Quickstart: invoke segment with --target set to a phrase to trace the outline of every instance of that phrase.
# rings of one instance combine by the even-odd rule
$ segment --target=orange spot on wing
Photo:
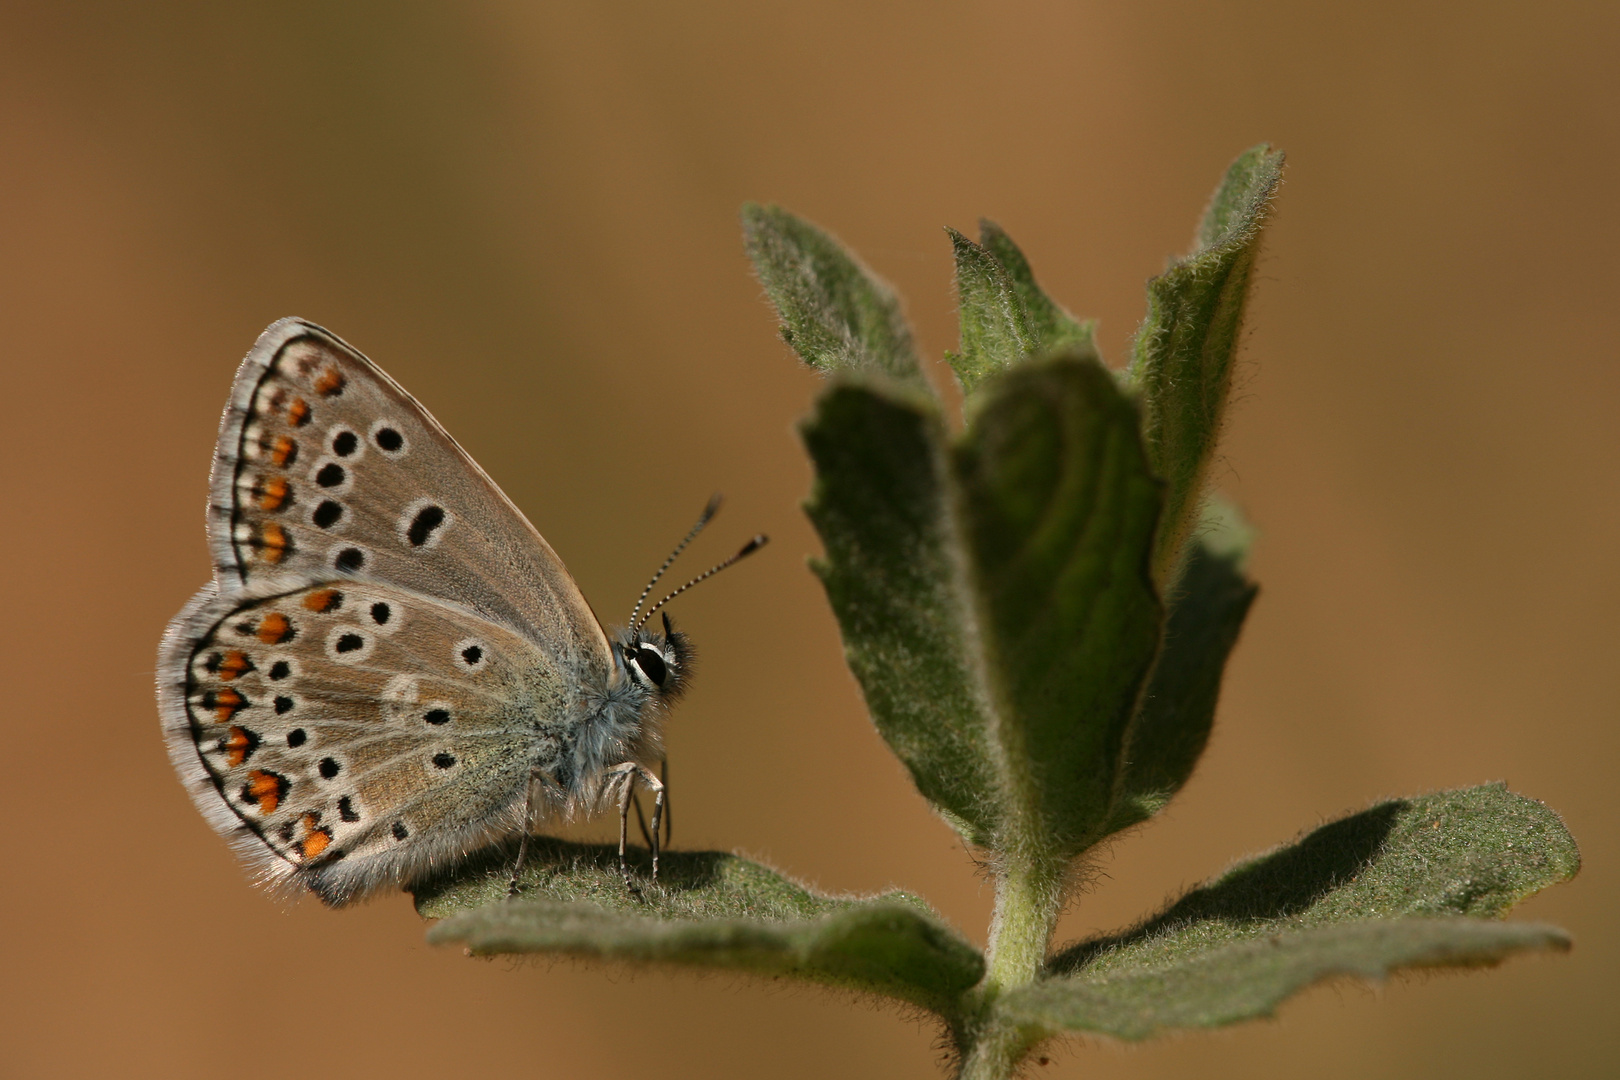
[[[265,770],[255,769],[249,773],[247,782],[244,786],[242,793],[244,800],[255,804],[263,816],[274,813],[286,791],[288,786],[286,779],[279,775]]]
[[[273,522],[267,522],[260,527],[257,546],[261,557],[264,561],[272,564],[279,563],[292,548],[291,540],[280,524]]]
[[[295,440],[285,436],[279,436],[273,440],[270,450],[270,459],[276,467],[287,467],[296,457],[298,446]]]
[[[279,644],[293,637],[294,630],[290,621],[285,615],[278,612],[273,612],[266,615],[261,621],[257,630],[257,637],[266,644]]]
[[[253,669],[253,665],[246,654],[239,650],[231,650],[224,653],[217,666],[217,672],[222,679],[229,681]]]
[[[341,393],[346,383],[344,376],[334,367],[328,367],[317,377],[314,383],[314,389],[323,396],[334,396]]]
[[[305,836],[292,846],[302,859],[309,860],[318,857],[332,842],[332,833],[330,829],[318,826],[318,816],[313,813],[306,813],[301,819],[300,824],[306,831]]]
[[[311,415],[311,408],[303,398],[295,398],[288,407],[287,414],[289,423],[295,427],[301,427],[309,422]]]
[[[326,613],[337,609],[342,604],[343,596],[337,589],[321,589],[309,593],[302,602],[303,606],[311,611],[319,613]]]
[[[203,708],[214,711],[217,722],[227,722],[234,717],[235,713],[246,706],[247,702],[242,695],[230,687],[206,692],[203,696]]]
[[[222,743],[222,747],[226,752],[228,765],[233,768],[242,765],[257,747],[258,739],[240,726],[232,726]]]
[[[286,479],[281,477],[273,477],[261,482],[256,489],[259,509],[269,512],[277,511],[286,503],[290,493],[290,486]]]

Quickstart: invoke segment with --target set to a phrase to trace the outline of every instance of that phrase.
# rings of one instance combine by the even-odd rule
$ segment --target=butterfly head
[[[666,613],[662,618],[663,633],[644,628],[625,629],[618,632],[614,658],[634,685],[666,702],[671,702],[680,696],[690,675],[693,657],[692,648],[686,635],[674,629]]]
[[[692,651],[687,637],[674,629],[667,614],[662,615],[663,634],[646,629],[648,623],[670,600],[762,547],[768,541],[764,535],[756,535],[734,555],[695,577],[654,604],[642,615],[642,608],[652,589],[674,561],[719,509],[721,498],[717,495],[711,498],[697,522],[654,575],[638,598],[627,628],[615,634],[614,661],[634,687],[665,702],[671,702],[681,694],[690,675]]]

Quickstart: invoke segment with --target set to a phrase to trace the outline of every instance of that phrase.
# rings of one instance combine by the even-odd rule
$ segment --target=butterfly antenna
[[[666,559],[640,594],[627,624],[639,628],[640,624],[636,621],[644,602],[658,581],[687,546],[702,530],[717,513],[723,502],[723,496],[719,493],[715,493],[710,498],[698,520],[689,532]]]
[[[633,624],[633,633],[637,632],[650,618],[668,602],[695,585],[705,580],[730,566],[764,546],[768,541],[768,537],[760,533],[748,541],[737,553],[692,579],[664,597],[649,609],[639,622]]]

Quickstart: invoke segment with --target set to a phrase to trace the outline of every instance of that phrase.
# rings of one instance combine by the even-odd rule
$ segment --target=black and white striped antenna
[[[716,492],[710,499],[696,523],[666,559],[640,594],[628,622],[633,634],[638,633],[648,620],[667,603],[688,589],[753,553],[768,542],[768,537],[760,533],[750,540],[734,555],[692,579],[657,602],[643,616],[640,610],[656,584],[677,558],[718,512],[723,502],[723,496]]]

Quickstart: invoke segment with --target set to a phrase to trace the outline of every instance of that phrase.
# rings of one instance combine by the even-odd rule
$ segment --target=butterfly
[[[286,318],[268,327],[241,364],[223,416],[211,475],[206,527],[215,575],[168,625],[158,652],[157,699],[169,757],[198,809],[269,886],[311,890],[333,907],[443,871],[487,844],[521,836],[513,892],[533,821],[587,813],[614,799],[620,812],[620,864],[627,886],[634,888],[624,855],[630,800],[638,781],[655,794],[650,845],[655,867],[665,786],[651,768],[662,759],[661,723],[691,678],[692,646],[664,614],[659,631],[645,626],[667,600],[766,543],[763,536],[640,614],[652,586],[719,507],[716,498],[641,595],[627,627],[606,632],[558,556],[512,502],[419,403],[366,357],[321,326]]]

